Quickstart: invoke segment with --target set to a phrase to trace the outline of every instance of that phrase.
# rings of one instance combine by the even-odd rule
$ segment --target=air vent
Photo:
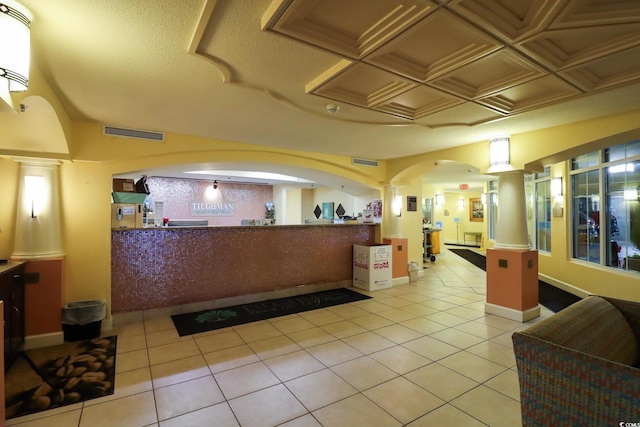
[[[103,131],[105,135],[131,138],[140,139],[159,142],[164,142],[164,134],[162,133],[147,131],[138,130],[123,128],[108,126],[105,125]]]
[[[378,167],[379,166],[379,162],[375,160],[362,159],[358,158],[352,158],[352,164],[363,165],[367,166]]]

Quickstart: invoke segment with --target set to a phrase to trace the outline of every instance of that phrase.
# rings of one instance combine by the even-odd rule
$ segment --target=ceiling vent
[[[358,158],[352,158],[352,164],[359,165],[363,165],[368,166],[377,167],[379,166],[379,162],[375,160],[362,159]]]
[[[108,126],[105,125],[103,129],[104,135],[131,138],[147,140],[149,141],[164,142],[164,135],[163,133],[131,129]]]

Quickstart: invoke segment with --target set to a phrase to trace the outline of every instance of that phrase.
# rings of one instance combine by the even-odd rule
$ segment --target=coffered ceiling
[[[20,0],[32,13],[32,56],[71,118],[127,128],[197,136],[288,149],[380,160],[408,156],[483,141],[495,135],[513,134],[640,109],[640,0],[189,0],[150,2],[146,0]],[[0,149],[43,150],[40,143],[18,136],[0,141]],[[0,114],[0,131],[11,120]],[[39,109],[32,106],[24,115],[35,115]],[[314,180],[306,170],[295,175]],[[260,168],[258,164],[247,164],[247,169]]]

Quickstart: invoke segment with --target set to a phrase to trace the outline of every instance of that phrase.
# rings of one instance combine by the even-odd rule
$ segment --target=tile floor
[[[115,395],[8,421],[8,425],[26,427],[107,427],[280,426],[294,427],[321,426],[508,426],[520,425],[519,390],[511,339],[512,332],[529,326],[484,313],[485,275],[483,271],[443,248],[435,263],[427,263],[424,276],[417,282],[371,293],[373,299],[185,337],[178,337],[169,316],[116,327],[106,335],[119,335]],[[552,313],[543,308],[543,318]]]

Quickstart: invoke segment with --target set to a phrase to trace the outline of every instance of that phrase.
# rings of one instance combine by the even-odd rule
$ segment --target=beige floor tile
[[[147,346],[150,347],[154,347],[178,342],[187,341],[193,340],[192,336],[186,336],[180,337],[178,333],[175,329],[168,329],[166,330],[162,330],[149,333],[146,334]]]
[[[276,328],[271,324],[267,322],[257,322],[251,326],[247,326],[240,328],[234,328],[235,332],[246,342],[249,343],[277,336],[282,335],[282,332]]]
[[[493,315],[486,315],[485,317],[475,320],[476,322],[483,323],[495,328],[501,329],[504,331],[510,331],[522,326],[522,323],[512,320]]]
[[[114,394],[84,402],[84,406],[86,407],[97,404],[144,392],[153,390],[150,369],[148,366],[140,369],[131,370],[120,373],[117,374],[117,379],[115,382]]]
[[[396,344],[391,341],[372,332],[368,332],[346,338],[342,340],[364,354],[368,354],[392,347]]]
[[[479,383],[437,363],[433,363],[404,375],[406,378],[416,384],[440,398],[446,401],[449,401],[457,397],[478,386]]]
[[[202,355],[197,355],[177,360],[151,366],[151,371],[153,386],[155,389],[187,381],[205,376],[212,375],[205,360]]]
[[[249,346],[245,344],[207,353],[203,355],[212,373],[216,373],[224,371],[254,363],[260,360],[258,357]]]
[[[501,345],[491,341],[486,341],[465,349],[467,351],[477,355],[486,359],[507,367],[514,367],[516,364],[515,355],[512,349]]]
[[[249,343],[249,347],[256,353],[259,358],[263,360],[274,357],[293,352],[298,351],[301,347],[290,339],[288,336],[281,335],[275,337],[259,341]]]
[[[138,350],[143,350],[147,348],[146,336],[143,334],[138,335],[118,336],[116,349],[117,355],[128,352]]]
[[[148,349],[150,365],[154,365],[164,363],[175,360],[179,360],[183,358],[201,354],[200,350],[193,339],[190,340],[178,342],[150,348]]]
[[[227,402],[223,402],[218,404],[203,408],[180,416],[162,421],[159,424],[160,427],[181,427],[204,426],[211,425],[215,419],[215,425],[227,427],[240,426]]]
[[[460,352],[440,360],[439,363],[461,374],[478,382],[483,382],[507,370],[504,366],[495,363],[470,353],[466,352]]]
[[[216,351],[245,344],[241,337],[234,330],[228,329],[225,331],[220,333],[201,336],[194,336],[195,342],[202,353],[207,353]]]
[[[149,366],[149,359],[147,349],[141,349],[143,350],[138,350],[120,354],[117,355],[116,360],[116,374],[123,372],[137,369]]]
[[[374,334],[375,333],[384,337],[397,344],[403,343],[409,341],[419,338],[423,336],[423,334],[407,327],[399,324],[392,325],[375,330]]]
[[[378,427],[392,427],[401,426],[402,424],[370,400],[359,393],[313,412],[313,414],[320,422],[323,427],[353,427],[357,426]]]
[[[308,414],[303,416],[282,424],[281,423],[280,427],[322,427],[320,423],[310,414]]]
[[[79,427],[140,427],[147,426],[158,421],[156,411],[153,392],[149,391],[100,404],[87,407],[82,410],[82,415],[80,420]]]
[[[286,387],[296,396],[309,411],[313,411],[317,409],[358,393],[356,389],[329,369],[324,370],[312,373],[285,383]]]
[[[489,339],[504,333],[503,329],[499,329],[482,323],[471,321],[454,327],[454,329],[462,331],[476,336],[485,339]]]
[[[326,367],[315,358],[305,351],[301,350],[295,352],[272,358],[265,360],[264,362],[279,379],[283,382],[325,369]]]
[[[391,297],[389,298],[388,298],[377,300],[381,303],[390,306],[388,307],[399,308],[413,304],[413,302],[407,299],[400,297]]]
[[[274,385],[280,383],[279,379],[274,375],[264,363],[260,362],[214,374],[214,376],[227,399],[232,399],[242,395],[254,392]]]
[[[400,324],[423,334],[428,335],[448,328],[448,326],[436,322],[422,317],[411,319],[400,323]]]
[[[370,357],[396,372],[402,374],[409,372],[431,363],[429,359],[401,346],[396,346],[371,354]]]
[[[513,344],[512,337],[513,333],[514,332],[510,331],[503,334],[497,336],[490,339],[490,341],[504,346],[513,349]]]
[[[368,330],[373,330],[378,329],[382,327],[388,326],[393,324],[394,322],[390,320],[380,316],[376,314],[370,314],[365,316],[353,318],[350,320],[354,323]]]
[[[469,320],[452,314],[447,312],[440,312],[425,316],[425,318],[442,324],[446,326],[453,327],[469,321]]]
[[[337,338],[342,339],[351,336],[366,332],[366,329],[348,320],[344,320],[342,321],[322,326],[322,329],[326,331],[331,334]]]
[[[357,350],[341,341],[331,341],[331,342],[308,348],[307,351],[327,367],[339,364],[362,356],[363,354]]]
[[[409,427],[422,427],[445,426],[449,426],[482,427],[486,426],[485,424],[472,417],[460,410],[448,404],[440,407],[411,423],[406,426]]]
[[[139,322],[127,323],[119,325],[115,325],[112,329],[108,331],[109,335],[117,335],[118,337],[122,337],[136,335],[145,335],[144,322],[139,320]]]
[[[520,401],[520,393],[518,375],[516,371],[508,370],[484,383],[484,385],[494,390],[502,393],[515,400]]]
[[[270,321],[270,323],[283,333],[286,334],[312,328],[317,326],[310,322],[306,319],[300,316],[292,316],[285,319],[275,319]]]
[[[470,347],[482,342],[486,339],[459,330],[455,328],[450,328],[440,331],[436,332],[430,335],[431,337],[454,346],[463,349]]]
[[[71,426],[76,427],[80,418],[83,405],[83,403],[74,404],[62,407],[6,420],[6,426],[11,426],[18,425],[21,427],[43,427],[58,426],[62,427]]]
[[[377,315],[395,323],[403,322],[404,321],[418,317],[419,315],[406,311],[401,308],[393,308],[393,309],[382,311],[377,313]]]
[[[301,313],[301,316],[306,320],[312,323],[317,326],[321,326],[346,320],[334,312],[324,309],[322,310],[316,310],[306,313]]]
[[[160,421],[168,419],[213,405],[223,402],[225,399],[216,382],[212,376],[207,376],[161,388],[156,388],[154,391],[157,409],[158,417]]]
[[[332,307],[328,307],[327,310],[345,319],[351,319],[357,317],[361,317],[370,313],[354,304],[343,304]]]
[[[422,304],[426,305],[426,306],[434,308],[438,310],[447,310],[456,307],[456,305],[448,302],[442,301],[438,299],[434,299],[423,302]]]
[[[293,341],[303,348],[307,348],[325,343],[336,339],[335,337],[327,332],[321,328],[317,327],[305,330],[292,333],[288,335]]]
[[[331,369],[342,378],[354,387],[360,391],[365,390],[397,377],[397,373],[371,358],[367,356],[365,356],[332,367]]]
[[[175,330],[175,326],[171,318],[172,317],[161,317],[157,318],[144,320],[145,333],[149,334],[154,332],[168,330]]]
[[[363,394],[389,413],[395,418],[404,424],[408,423],[419,418],[434,409],[444,404],[445,402],[427,391],[404,378],[399,377],[379,385],[363,392]],[[411,399],[406,397],[411,395]]]
[[[295,419],[308,412],[304,407],[287,388],[280,384],[274,386],[240,397],[230,400],[229,404],[243,427],[252,427],[275,426],[287,421]]]
[[[479,386],[458,398],[450,402],[452,405],[484,423],[493,427],[510,427],[522,425],[520,407],[520,403],[500,393],[483,386]]]
[[[402,307],[402,310],[419,316],[424,316],[438,312],[438,310],[420,303],[414,304]]]
[[[357,306],[359,308],[370,313],[374,313],[374,314],[380,311],[388,310],[391,307],[376,300],[367,300],[369,301],[359,303]]]

